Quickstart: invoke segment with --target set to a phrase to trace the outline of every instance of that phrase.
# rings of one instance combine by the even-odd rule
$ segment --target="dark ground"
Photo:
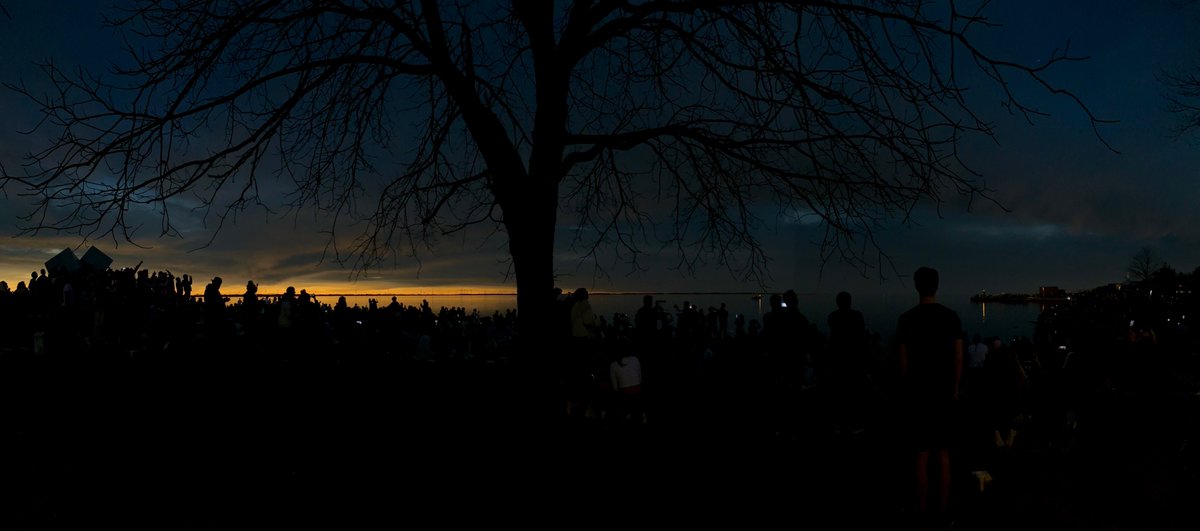
[[[664,381],[653,391],[648,425],[624,425],[587,418],[562,419],[551,390],[527,369],[512,365],[375,364],[371,365],[165,363],[146,360],[84,364],[8,360],[3,368],[5,457],[3,473],[12,509],[5,511],[5,529],[121,528],[202,529],[302,527],[355,528],[429,522],[440,526],[479,521],[563,527],[610,519],[628,523],[703,524],[733,516],[740,526],[794,524],[833,529],[903,528],[912,523],[905,506],[906,455],[886,400],[875,401],[863,433],[836,433],[823,415],[818,390],[807,390],[793,407],[771,410],[748,389],[725,393]],[[991,437],[968,437],[955,454],[957,489],[952,501],[955,529],[1197,529],[1200,519],[1192,508],[1198,490],[1191,446],[1198,401],[1191,378],[1173,373],[1136,389],[1101,393],[1073,408],[1077,418],[1030,424],[1011,451],[986,447]],[[995,479],[982,494],[970,471],[986,467]]]

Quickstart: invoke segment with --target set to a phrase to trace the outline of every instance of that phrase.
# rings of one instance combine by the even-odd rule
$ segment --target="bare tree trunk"
[[[518,327],[522,345],[526,348],[539,348],[548,346],[553,335],[555,299],[553,295],[554,281],[554,239],[557,205],[557,188],[551,181],[543,185],[523,186],[523,193],[515,194],[511,201],[501,202],[517,284]]]
[[[512,383],[517,403],[535,422],[557,414],[557,357],[561,355],[555,344],[557,320],[554,292],[554,240],[557,206],[557,187],[553,183],[541,186],[522,186],[522,193],[512,194],[510,201],[500,201],[509,240],[509,247],[517,285],[517,335],[513,361],[526,366],[517,376],[528,380]]]

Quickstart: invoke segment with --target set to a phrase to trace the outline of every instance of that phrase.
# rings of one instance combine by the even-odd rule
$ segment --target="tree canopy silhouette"
[[[1200,64],[1185,68],[1167,71],[1162,74],[1162,78],[1168,89],[1166,96],[1168,111],[1177,115],[1178,119],[1175,132],[1180,137],[1200,131]]]
[[[1132,256],[1127,271],[1129,279],[1136,282],[1147,282],[1154,278],[1156,272],[1167,267],[1166,263],[1160,260],[1151,247],[1147,246],[1143,246],[1139,251]]]
[[[1168,111],[1177,115],[1178,121],[1174,133],[1180,138],[1200,131],[1200,62],[1194,62],[1190,65],[1177,68],[1163,70],[1160,74],[1160,80],[1166,87],[1165,97]],[[1197,4],[1197,0],[1173,0],[1173,4],[1182,11]]]
[[[43,66],[55,89],[47,94],[17,86],[41,107],[51,138],[22,171],[6,171],[3,183],[38,197],[28,230],[62,230],[132,239],[138,226],[130,213],[154,209],[166,234],[175,232],[171,212],[198,206],[221,221],[263,200],[268,178],[286,182],[288,204],[329,213],[331,250],[359,270],[477,225],[506,235],[522,315],[547,313],[554,280],[555,229],[562,215],[581,225],[575,245],[591,253],[610,249],[633,260],[649,247],[675,246],[684,269],[712,260],[741,275],[761,275],[767,257],[754,232],[773,212],[815,217],[827,227],[822,255],[860,258],[876,248],[872,234],[886,221],[906,218],[914,206],[956,194],[988,199],[988,188],[958,155],[964,137],[993,135],[992,125],[973,108],[967,93],[974,83],[997,90],[1008,110],[1028,118],[1041,114],[1021,97],[1028,89],[1071,99],[1095,125],[1100,122],[1072,92],[1052,84],[1043,75],[1058,63],[1082,59],[1062,49],[1029,66],[978,46],[976,33],[992,26],[982,10],[960,11],[961,2],[896,1],[612,0],[477,2],[281,1],[281,0],[138,2],[112,16],[129,37],[128,58],[103,75]]]

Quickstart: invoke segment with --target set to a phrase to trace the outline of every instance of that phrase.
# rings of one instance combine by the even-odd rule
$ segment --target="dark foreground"
[[[901,528],[913,526],[904,495],[908,461],[886,400],[874,401],[861,433],[835,431],[825,417],[819,387],[805,390],[795,404],[783,406],[753,397],[753,390],[660,381],[645,425],[563,417],[551,386],[543,385],[535,370],[513,363],[476,364],[382,363],[372,365],[269,363],[159,363],[144,360],[95,364],[7,361],[4,370],[4,474],[12,502],[4,529],[98,528],[211,529],[246,528],[375,528],[407,523],[578,526],[602,520],[636,523],[689,524],[734,516],[740,525],[801,525],[824,529]],[[1031,423],[1011,450],[964,443],[955,453],[957,487],[952,500],[954,529],[1197,529],[1200,517],[1191,507],[1198,493],[1193,425],[1198,410],[1193,379],[1183,374],[1164,374],[1152,385],[1097,394],[1064,422]],[[971,471],[985,467],[995,479],[982,492]]]

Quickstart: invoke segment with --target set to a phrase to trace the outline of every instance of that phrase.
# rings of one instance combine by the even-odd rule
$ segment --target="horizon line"
[[[457,296],[518,296],[516,291],[506,292],[426,292],[402,293],[309,293],[310,296],[328,297],[332,296],[381,297],[402,297],[425,296],[434,297]],[[598,292],[588,291],[589,296],[655,295],[761,295],[767,292],[742,291],[726,292],[687,292],[677,291],[665,292],[643,291],[608,291]],[[285,295],[282,293],[257,293],[258,297],[273,297]],[[244,297],[240,294],[221,294],[225,297]],[[193,293],[190,297],[203,297],[203,293]],[[571,292],[564,290],[562,294],[570,294]]]

